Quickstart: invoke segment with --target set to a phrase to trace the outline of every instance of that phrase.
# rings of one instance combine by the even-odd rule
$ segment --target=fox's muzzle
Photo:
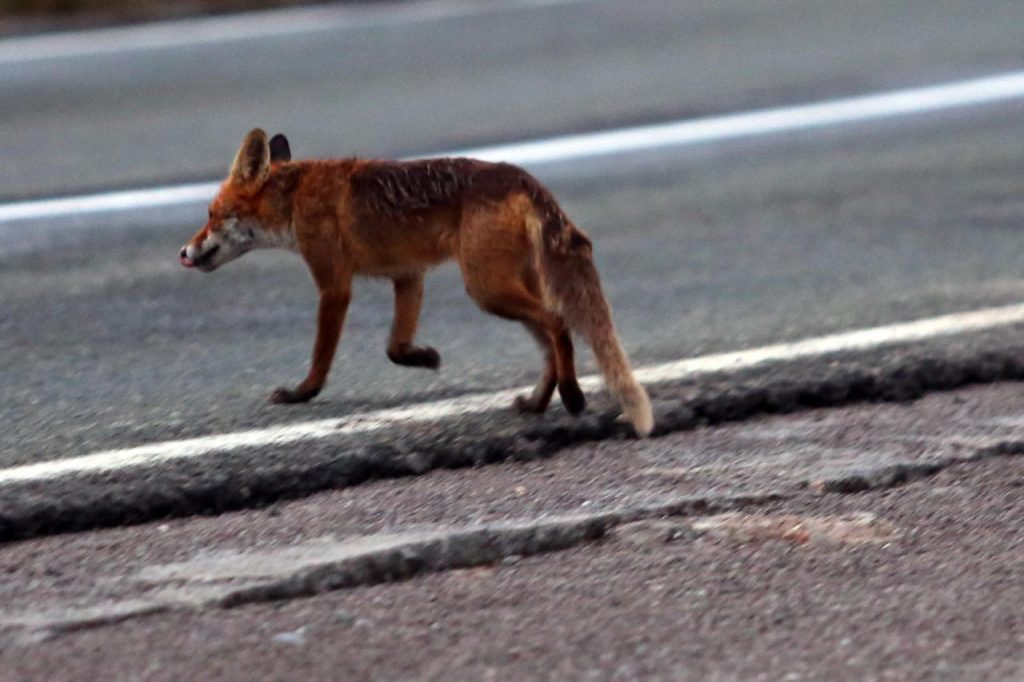
[[[257,221],[251,219],[243,220],[233,217],[209,223],[192,238],[179,252],[179,262],[185,267],[197,269],[204,272],[210,272],[252,250],[261,246],[261,237],[263,237],[263,245],[267,245],[261,226]]]
[[[189,244],[181,248],[179,255],[179,262],[184,266],[190,268],[197,268],[205,271],[213,268],[208,268],[211,262],[220,249],[220,244],[215,244],[202,253],[198,253],[198,249],[193,244]]]

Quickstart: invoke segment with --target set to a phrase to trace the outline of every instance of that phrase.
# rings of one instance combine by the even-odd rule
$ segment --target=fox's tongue
[[[195,266],[194,262],[186,256],[179,256],[179,261],[182,265],[186,267],[191,268]]]

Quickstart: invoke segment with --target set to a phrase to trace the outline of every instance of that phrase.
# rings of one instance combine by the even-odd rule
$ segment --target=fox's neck
[[[294,229],[290,222],[288,224],[278,227],[271,227],[254,230],[254,248],[261,249],[271,249],[278,248],[293,251],[298,251],[298,244]]]
[[[254,232],[254,248],[280,248],[297,252],[297,239],[293,223],[294,197],[303,176],[307,170],[308,162],[286,162],[274,164],[263,188],[262,205],[261,211],[264,215],[264,227]]]

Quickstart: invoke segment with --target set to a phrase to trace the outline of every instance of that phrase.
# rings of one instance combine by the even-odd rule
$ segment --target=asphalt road
[[[200,46],[0,65],[0,156],[0,196],[43,196],[222,174],[243,132],[254,125],[290,132],[296,156],[401,154],[791,103],[1019,68],[1021,4],[906,2],[895,12],[888,3],[734,2],[629,4],[593,1],[491,11],[467,16]],[[597,259],[626,344],[638,365],[1020,299],[1021,205],[1019,195],[1024,126],[1015,103],[891,121],[538,168],[572,215],[595,239]],[[522,331],[478,312],[467,299],[452,267],[430,276],[420,338],[442,351],[441,374],[396,368],[383,357],[391,307],[385,282],[360,283],[329,387],[314,405],[284,408],[265,405],[270,389],[302,378],[312,341],[315,292],[299,260],[287,254],[256,254],[209,277],[182,270],[173,259],[178,247],[203,220],[202,205],[0,226],[0,370],[2,377],[0,464],[26,463],[161,440],[354,412],[368,408],[529,383],[536,373],[537,353]]]
[[[601,271],[627,346],[637,363],[667,360],[1018,300],[1024,291],[1019,275],[1024,207],[1017,194],[1024,150],[1024,127],[1007,106],[975,112],[691,151],[587,163],[580,178],[570,169],[550,169],[553,187],[577,222],[592,234]],[[208,277],[183,270],[172,257],[194,227],[182,211],[150,216],[142,229],[125,215],[120,227],[70,227],[70,242],[7,258],[0,274],[8,313],[3,320],[5,396],[0,411],[7,426],[0,435],[4,463],[23,463],[172,438],[350,413],[378,406],[525,384],[536,374],[538,354],[524,331],[479,312],[464,294],[455,269],[447,266],[429,277],[420,338],[441,350],[444,364],[440,374],[394,367],[383,356],[391,309],[386,282],[360,283],[328,389],[313,405],[282,408],[265,404],[270,389],[302,378],[312,342],[316,294],[300,260],[290,254],[254,254]],[[588,355],[581,356],[584,372],[593,368]]]
[[[0,555],[0,679],[408,680],[489,679],[560,680],[864,680],[1019,680],[1024,623],[1019,612],[1023,464],[1024,400],[1018,384],[998,384],[931,395],[910,405],[862,405],[767,418],[639,442],[614,442],[569,449],[550,459],[452,471],[334,491],[264,509],[32,540],[5,546]],[[588,537],[575,536],[552,554],[515,540],[534,527],[536,541],[555,537],[551,514],[567,523],[599,518]],[[827,483],[864,480],[855,496]],[[485,542],[467,542],[467,528],[487,529]],[[445,543],[423,543],[424,533],[441,533]],[[640,520],[621,519],[631,509]]]
[[[490,412],[432,422],[410,421],[288,444],[266,440],[154,465],[19,481],[6,467],[62,460],[103,450],[334,417],[531,383],[539,360],[527,334],[474,308],[451,266],[429,275],[420,338],[443,354],[441,373],[394,367],[384,356],[392,305],[387,282],[360,281],[328,389],[312,405],[270,407],[269,391],[304,376],[314,330],[315,290],[295,255],[259,252],[205,277],[177,265],[177,248],[204,220],[205,206],[194,204],[0,224],[0,679],[259,677],[612,679],[1008,678],[1020,672],[1021,623],[1016,610],[1021,462],[1021,385],[1006,383],[928,395],[916,403],[857,405],[701,428],[765,413],[870,400],[905,401],[935,389],[1024,377],[1024,323],[682,378],[650,387],[662,437],[629,441],[601,396],[575,421],[557,407],[540,419]],[[1024,5],[943,0],[855,3],[791,0],[691,2],[542,0],[524,6],[442,3],[385,13],[364,7],[352,22],[328,8],[298,29],[211,42],[171,26],[161,47],[131,47],[139,33],[119,34],[88,54],[22,58],[0,42],[0,202],[215,178],[223,173],[243,133],[255,125],[289,133],[296,156],[396,156],[802,103],[1021,70]],[[540,165],[533,169],[595,241],[596,258],[626,346],[637,365],[650,364],[1022,301],[1024,119],[1019,99],[926,114]],[[713,515],[739,511],[739,527]]]
[[[254,125],[293,134],[302,153],[321,155],[402,155],[497,141],[726,112],[941,81],[1021,67],[1020,27],[1024,21],[1024,7],[1012,0],[979,4],[970,0],[905,0],[899,3],[796,0],[639,0],[570,0],[431,20],[362,22],[347,29],[326,19],[321,30],[212,44],[1,64],[0,158],[18,160],[0,167],[0,197],[34,196],[220,176],[237,138]]]

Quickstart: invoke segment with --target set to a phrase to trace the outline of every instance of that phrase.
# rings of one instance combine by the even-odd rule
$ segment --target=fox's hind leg
[[[386,355],[394,364],[416,367],[423,367],[436,370],[440,365],[440,356],[434,348],[428,346],[418,347],[413,344],[422,302],[424,278],[422,272],[394,278],[395,314]]]
[[[541,344],[545,351],[545,370],[531,397],[516,401],[516,408],[537,412],[543,411],[549,401],[556,383],[563,403],[569,413],[575,415],[580,413],[585,407],[585,399],[576,379],[571,338],[563,321],[557,316],[545,310],[540,299],[532,295],[522,286],[508,288],[498,296],[485,298],[479,302],[485,310],[501,317],[522,321],[538,340],[545,338],[546,342]]]
[[[585,398],[576,376],[574,360],[574,352],[571,333],[563,321],[561,328],[555,335],[555,342],[557,365],[557,384],[560,397],[567,410],[574,415],[580,413],[584,409],[586,402]]]
[[[542,341],[535,332],[531,329],[543,349],[545,349],[547,362],[544,375],[551,384],[547,396],[549,401],[554,386],[557,385],[562,402],[570,413],[576,414],[583,410],[586,401],[576,379],[573,342],[569,329],[560,317],[551,315],[553,326],[545,331],[547,339]],[[531,265],[523,270],[523,282],[527,289],[538,301],[543,300],[538,271]]]
[[[585,408],[585,399],[576,380],[571,337],[563,320],[557,315],[545,309],[532,268],[518,264],[513,260],[498,260],[469,259],[464,257],[461,263],[468,293],[487,312],[507,319],[521,321],[540,344],[545,356],[545,366],[539,382],[530,396],[517,398],[515,406],[519,411],[542,412],[548,405],[556,384],[566,410],[575,416]]]
[[[518,412],[538,414],[544,412],[549,404],[557,383],[557,371],[554,347],[548,334],[541,326],[531,321],[524,321],[524,325],[530,333],[534,336],[544,355],[544,368],[537,384],[529,396],[522,395],[515,398],[514,407]]]

